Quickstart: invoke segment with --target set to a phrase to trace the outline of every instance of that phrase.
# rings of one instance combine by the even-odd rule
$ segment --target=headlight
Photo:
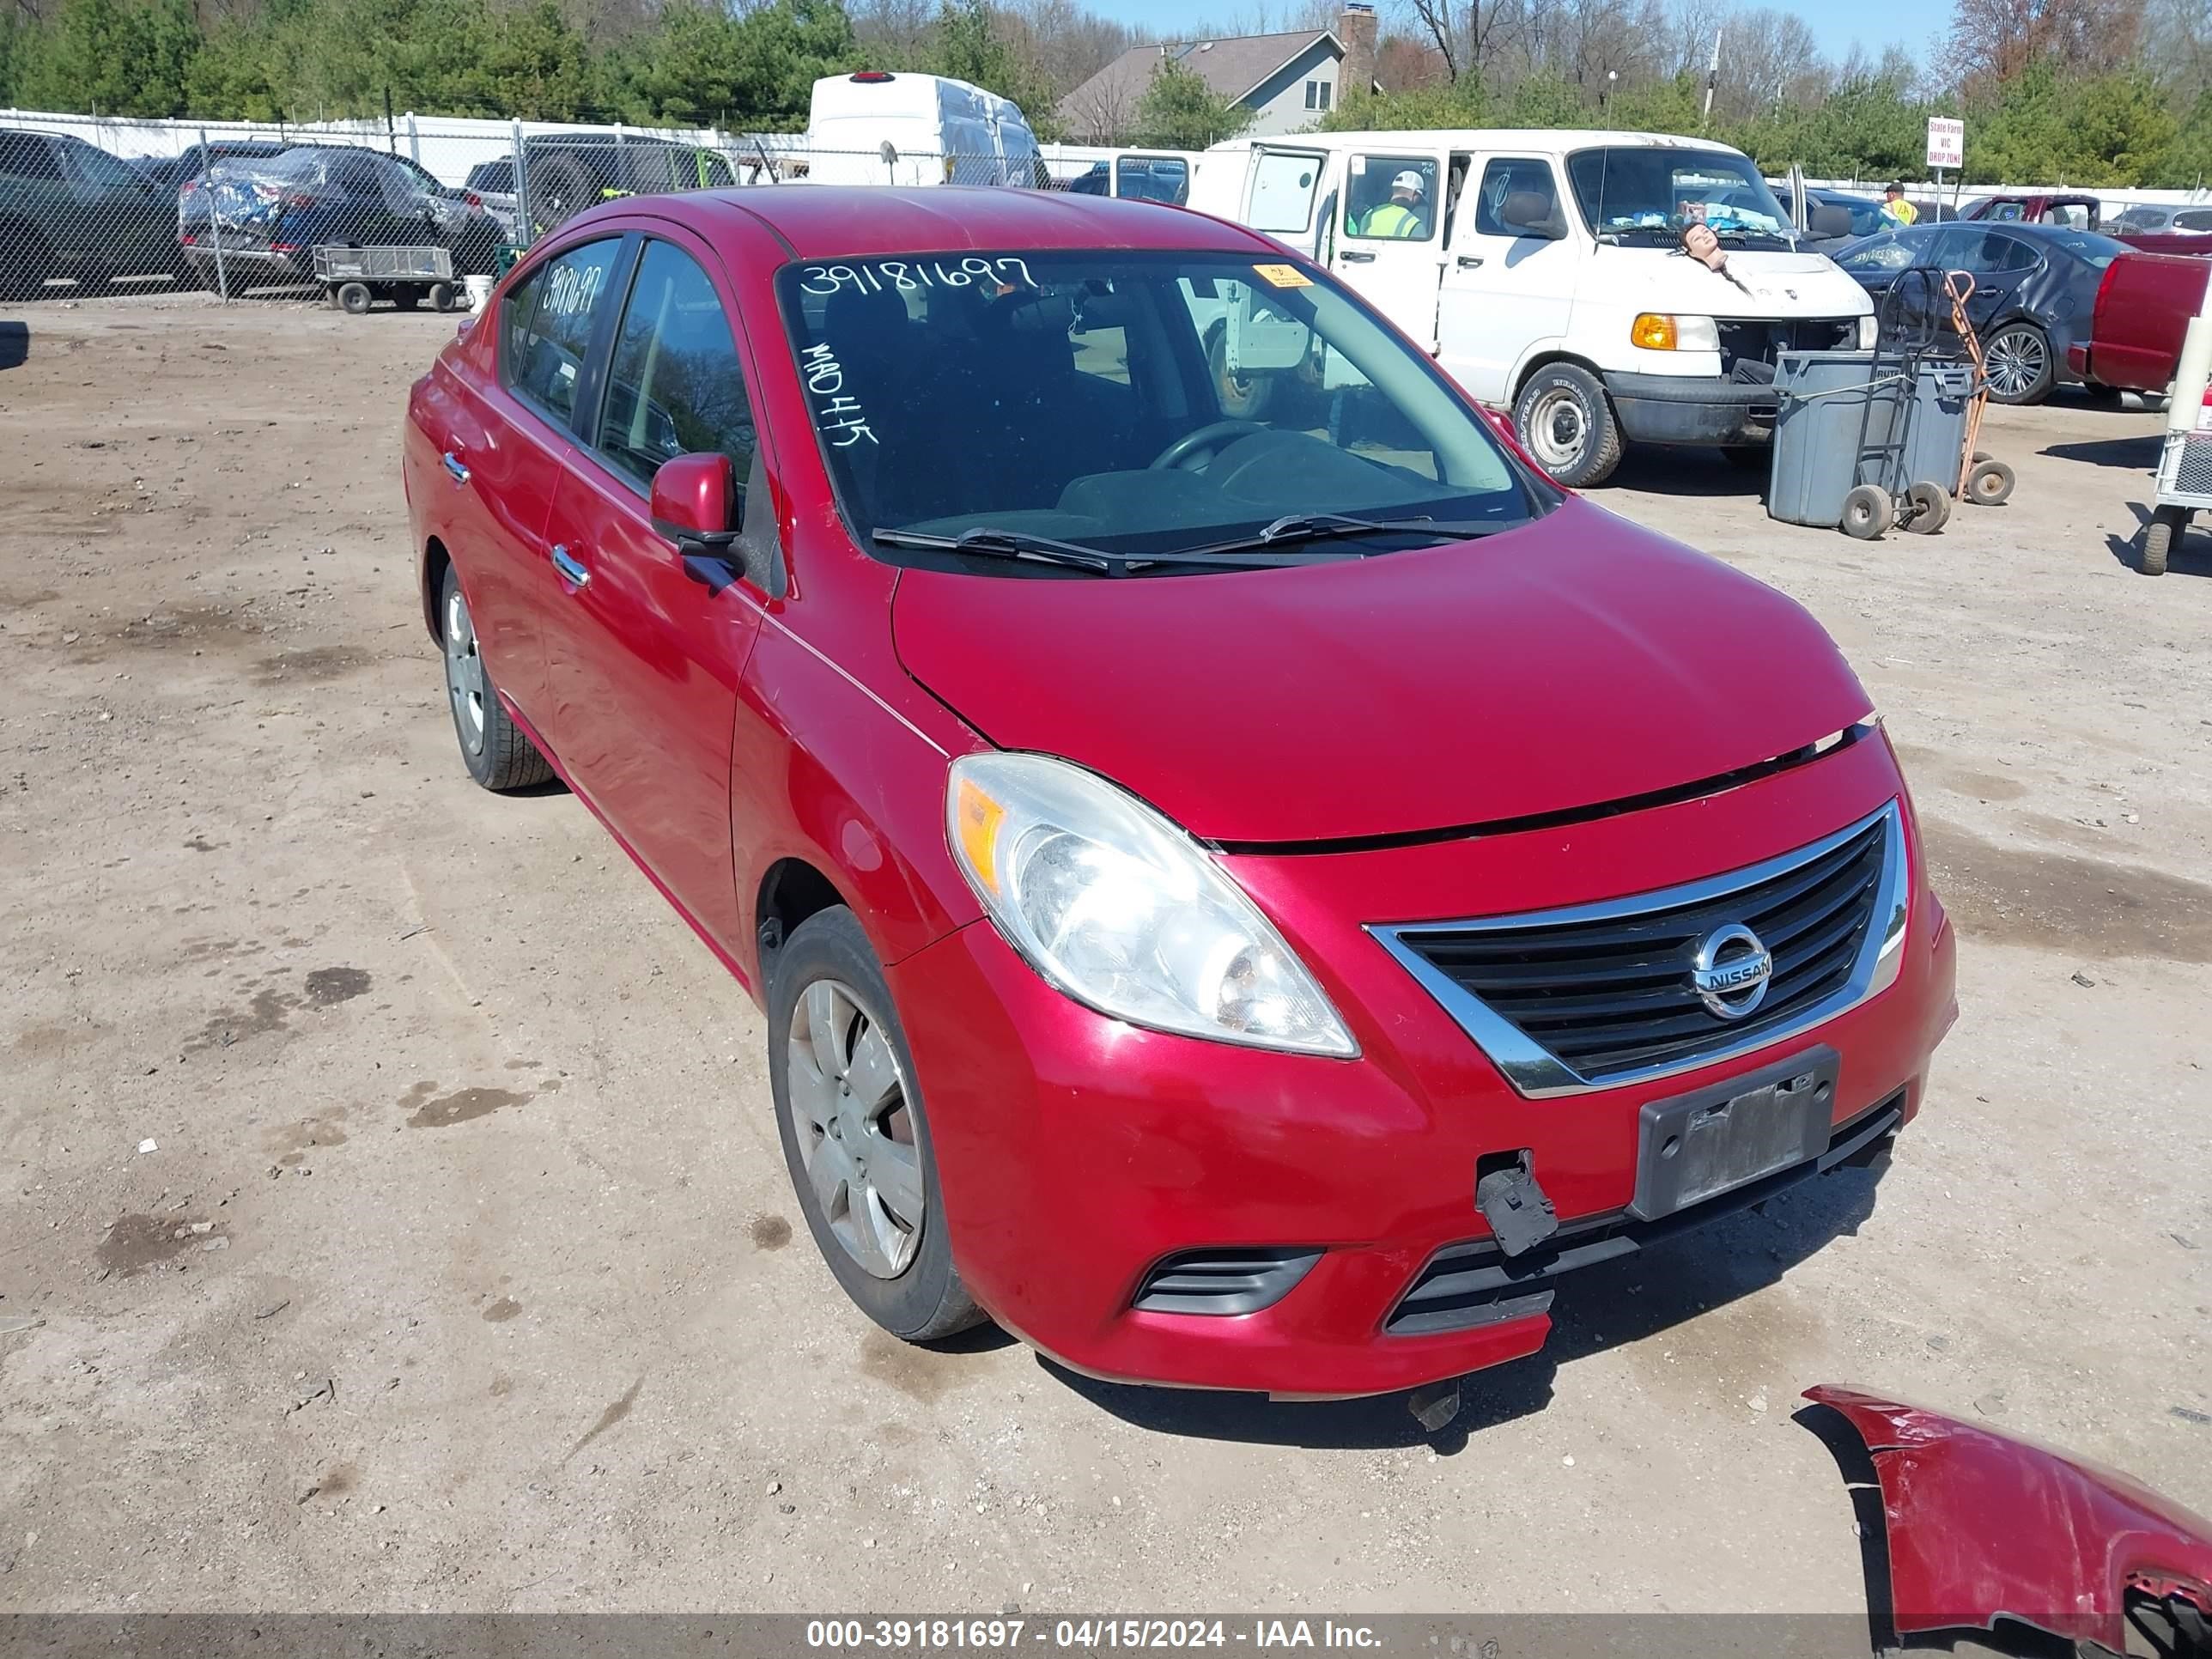
[[[948,833],[956,860],[1001,933],[1051,985],[1096,1011],[1146,1027],[1243,1045],[1344,1057],[1358,1049],[1322,991],[1270,923],[1187,833],[1121,790],[1068,763],[1031,754],[995,753],[963,757],[952,764],[947,793]]]
[[[1877,344],[1879,334],[1878,319],[1870,313],[1856,319],[1856,337],[1857,349],[1863,350],[1873,350]]]
[[[1719,348],[1717,324],[1712,317],[1640,313],[1632,324],[1632,343],[1649,349],[1718,351]]]

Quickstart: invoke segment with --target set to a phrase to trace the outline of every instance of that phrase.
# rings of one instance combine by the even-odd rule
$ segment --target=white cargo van
[[[963,81],[923,74],[866,71],[816,80],[812,88],[808,132],[808,180],[817,183],[917,185],[945,184],[1035,185],[1043,176],[1036,142],[1022,111],[1012,101]]]
[[[1462,130],[1304,135],[1216,145],[1201,161],[1188,204],[1267,233],[1339,275],[1427,350],[1480,402],[1510,411],[1525,447],[1563,483],[1586,486],[1609,476],[1627,442],[1713,446],[1762,465],[1776,409],[1771,382],[1778,349],[1866,348],[1873,343],[1872,304],[1865,290],[1823,255],[1799,249],[1789,214],[1743,153],[1705,140],[1620,131]],[[1296,356],[1301,331],[1237,326],[1224,329],[1225,369],[1244,398],[1263,391],[1266,375],[1316,371]],[[1723,273],[1680,252],[1680,233],[1692,220],[1711,228],[1727,257]]]

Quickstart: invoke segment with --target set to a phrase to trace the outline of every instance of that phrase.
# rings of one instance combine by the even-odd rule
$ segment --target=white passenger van
[[[1869,294],[1825,256],[1799,249],[1789,215],[1746,155],[1706,140],[1620,131],[1464,130],[1324,134],[1231,141],[1206,153],[1188,204],[1269,234],[1334,272],[1426,349],[1480,402],[1510,411],[1524,446],[1562,483],[1592,485],[1612,473],[1626,443],[1714,446],[1762,465],[1776,409],[1771,382],[1778,349],[1870,348],[1875,326]],[[1258,292],[1243,296],[1245,328],[1226,327],[1222,345],[1231,389],[1247,400],[1264,394],[1267,375],[1316,373],[1297,353],[1304,331],[1270,326]],[[1680,232],[1692,220],[1711,227],[1727,258],[1723,273],[1680,252]]]
[[[807,135],[809,182],[848,185],[1037,185],[1044,178],[1036,141],[1021,109],[1014,102],[963,81],[924,74],[864,71],[819,79],[813,83]]]

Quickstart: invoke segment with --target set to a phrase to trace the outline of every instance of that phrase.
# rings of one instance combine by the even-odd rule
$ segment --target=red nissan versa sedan
[[[774,1103],[798,1200],[830,1269],[864,1312],[904,1339],[937,1338],[988,1316],[1076,1370],[1109,1377],[1316,1397],[1428,1385],[1538,1349],[1557,1278],[1842,1164],[1876,1163],[1919,1105],[1930,1054],[1953,1016],[1953,948],[1895,757],[1853,672],[1802,609],[1757,581],[1558,489],[1511,448],[1434,364],[1322,271],[1246,229],[1157,206],[1026,191],[799,187],[628,200],[586,211],[534,249],[412,392],[404,461],[423,600],[469,771],[495,791],[562,776],[768,1013]],[[1271,329],[1304,362],[1254,398],[1240,344]]]

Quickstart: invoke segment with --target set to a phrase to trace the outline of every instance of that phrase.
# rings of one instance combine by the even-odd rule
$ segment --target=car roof
[[[608,203],[579,215],[571,225],[640,211],[674,218],[711,237],[719,227],[764,226],[803,260],[970,250],[1156,249],[1285,254],[1281,245],[1239,226],[1167,205],[1010,186],[907,188],[786,185],[690,191]]]
[[[1344,131],[1300,134],[1262,138],[1248,136],[1224,141],[1212,147],[1213,153],[1242,151],[1255,146],[1291,150],[1448,149],[1484,151],[1512,150],[1531,155],[1559,155],[1594,148],[1619,147],[1670,149],[1741,156],[1743,153],[1715,139],[1631,130],[1571,129],[1440,129],[1437,130]]]

